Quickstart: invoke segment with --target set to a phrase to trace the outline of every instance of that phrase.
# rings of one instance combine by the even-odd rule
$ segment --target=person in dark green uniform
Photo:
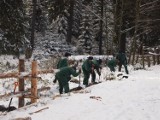
[[[55,78],[53,82],[54,82],[55,84],[58,79],[59,87],[59,93],[62,94],[63,94],[63,90],[64,88],[64,92],[67,93],[69,92],[69,83],[68,83],[71,79],[71,75],[75,76],[74,77],[78,76],[81,72],[81,70],[78,71],[80,72],[76,72],[76,66],[72,66],[74,67],[65,67],[61,68],[59,72],[56,73]]]
[[[86,88],[88,86],[88,82],[90,75],[90,73],[91,75],[94,70],[92,65],[94,64],[92,62],[93,58],[94,57],[90,56],[87,58],[88,59],[84,61],[82,65],[82,70],[84,75],[83,84]]]
[[[97,60],[94,59],[92,62],[93,62],[94,70],[96,70],[99,76],[101,76],[101,71],[100,73],[101,66],[100,66],[102,62],[102,60],[101,59]],[[95,83],[96,75],[95,71],[93,71],[92,74],[92,83],[95,84],[96,82]]]
[[[117,61],[118,59],[119,71],[121,71],[122,65],[124,66],[126,74],[129,74],[127,67],[127,59],[125,53],[124,53],[120,51],[116,57]]]
[[[59,69],[63,67],[69,66],[68,63],[68,57],[72,55],[71,54],[67,52],[66,52],[64,56],[64,57],[59,60],[57,65],[57,69]]]
[[[118,62],[117,59],[113,58],[109,60],[109,59],[106,60],[106,64],[109,68],[111,72],[115,72],[115,68]]]

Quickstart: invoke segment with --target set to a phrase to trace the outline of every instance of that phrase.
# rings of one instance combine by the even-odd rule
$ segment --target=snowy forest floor
[[[28,117],[33,120],[54,120],[52,119],[61,120],[95,120],[99,119],[104,120],[159,120],[160,116],[160,83],[160,66],[156,65],[151,67],[144,70],[134,70],[132,66],[128,66],[130,72],[128,80],[125,78],[121,79],[117,77],[113,80],[105,80],[110,73],[107,68],[102,68],[102,74],[100,80],[102,83],[95,85],[89,87],[82,91],[77,93],[71,92],[71,96],[64,95],[61,97],[54,98],[54,96],[58,95],[58,84],[53,84],[54,74],[49,74],[41,76],[42,80],[38,82],[39,87],[48,86],[52,88],[48,91],[42,92],[40,95],[40,99],[38,99],[38,103],[29,107],[26,107],[15,110],[4,115],[0,112],[0,120],[12,120],[18,118],[23,118]],[[6,82],[0,80],[0,93],[2,94],[6,92],[10,89],[10,91],[14,89],[11,87],[5,88],[9,84],[9,80],[5,80]],[[0,105],[4,105],[7,107],[10,99],[6,100],[0,100]],[[18,103],[17,98],[13,98],[12,106],[17,107]],[[70,89],[78,86],[79,85],[71,82],[70,83]],[[82,83],[82,77],[81,75],[81,85]],[[25,86],[29,86],[28,82]],[[119,73],[116,71],[115,75]],[[99,79],[97,75],[97,82]],[[26,103],[30,101],[29,98]],[[78,77],[73,79],[79,79]],[[37,111],[41,109],[43,111]],[[122,73],[124,72],[122,69]]]

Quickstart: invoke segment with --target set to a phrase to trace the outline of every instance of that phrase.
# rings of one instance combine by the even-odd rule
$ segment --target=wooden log
[[[22,97],[26,98],[37,99],[39,99],[38,95],[37,97],[30,95],[25,95]]]
[[[46,109],[49,109],[49,107],[45,107],[43,108],[33,112],[29,113],[31,115],[35,113],[38,113]]]
[[[33,120],[31,119],[33,118],[29,117],[20,118],[22,117],[18,118],[14,118],[11,120]]]
[[[45,70],[37,71],[37,74],[41,74],[54,73],[56,71],[52,69],[50,70]]]

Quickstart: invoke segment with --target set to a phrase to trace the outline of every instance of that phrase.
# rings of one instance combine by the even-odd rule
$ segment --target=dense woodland
[[[75,46],[74,52],[77,54],[95,54],[100,55],[113,54],[119,51],[127,53],[128,55],[143,54],[143,50],[144,46],[157,48],[160,44],[160,0],[1,0],[0,3],[0,54],[10,54],[18,56],[21,54],[25,54],[29,58],[37,47],[42,44],[50,51],[55,51],[54,45],[50,44],[56,41],[51,41],[56,39],[58,42],[63,41],[66,45],[71,46]],[[52,38],[48,45],[48,41],[43,39],[49,32]],[[36,36],[41,36],[41,40]]]

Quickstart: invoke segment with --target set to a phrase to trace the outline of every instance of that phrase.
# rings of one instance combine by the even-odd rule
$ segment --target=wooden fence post
[[[143,57],[145,57],[143,53],[142,55],[142,60],[143,70],[145,67],[145,58]]]
[[[159,66],[160,63],[159,57],[160,58],[159,52],[160,54],[159,50],[159,46],[156,50],[157,58],[157,63]]]
[[[138,63],[139,55],[137,55],[136,58],[136,63]]]
[[[153,65],[155,65],[156,64],[155,55],[151,55],[153,56]]]
[[[37,61],[33,61],[32,64],[32,73],[31,86],[31,103],[33,103],[37,102]]]
[[[157,63],[159,66],[160,62],[160,55],[157,55]]]
[[[150,56],[146,56],[147,58],[148,67],[150,67]]]
[[[25,68],[24,59],[19,59],[19,73],[26,71],[25,70]],[[19,79],[19,91],[24,91],[24,78],[22,77],[20,78]],[[19,108],[24,106],[24,97],[19,97],[18,108],[19,106]]]

